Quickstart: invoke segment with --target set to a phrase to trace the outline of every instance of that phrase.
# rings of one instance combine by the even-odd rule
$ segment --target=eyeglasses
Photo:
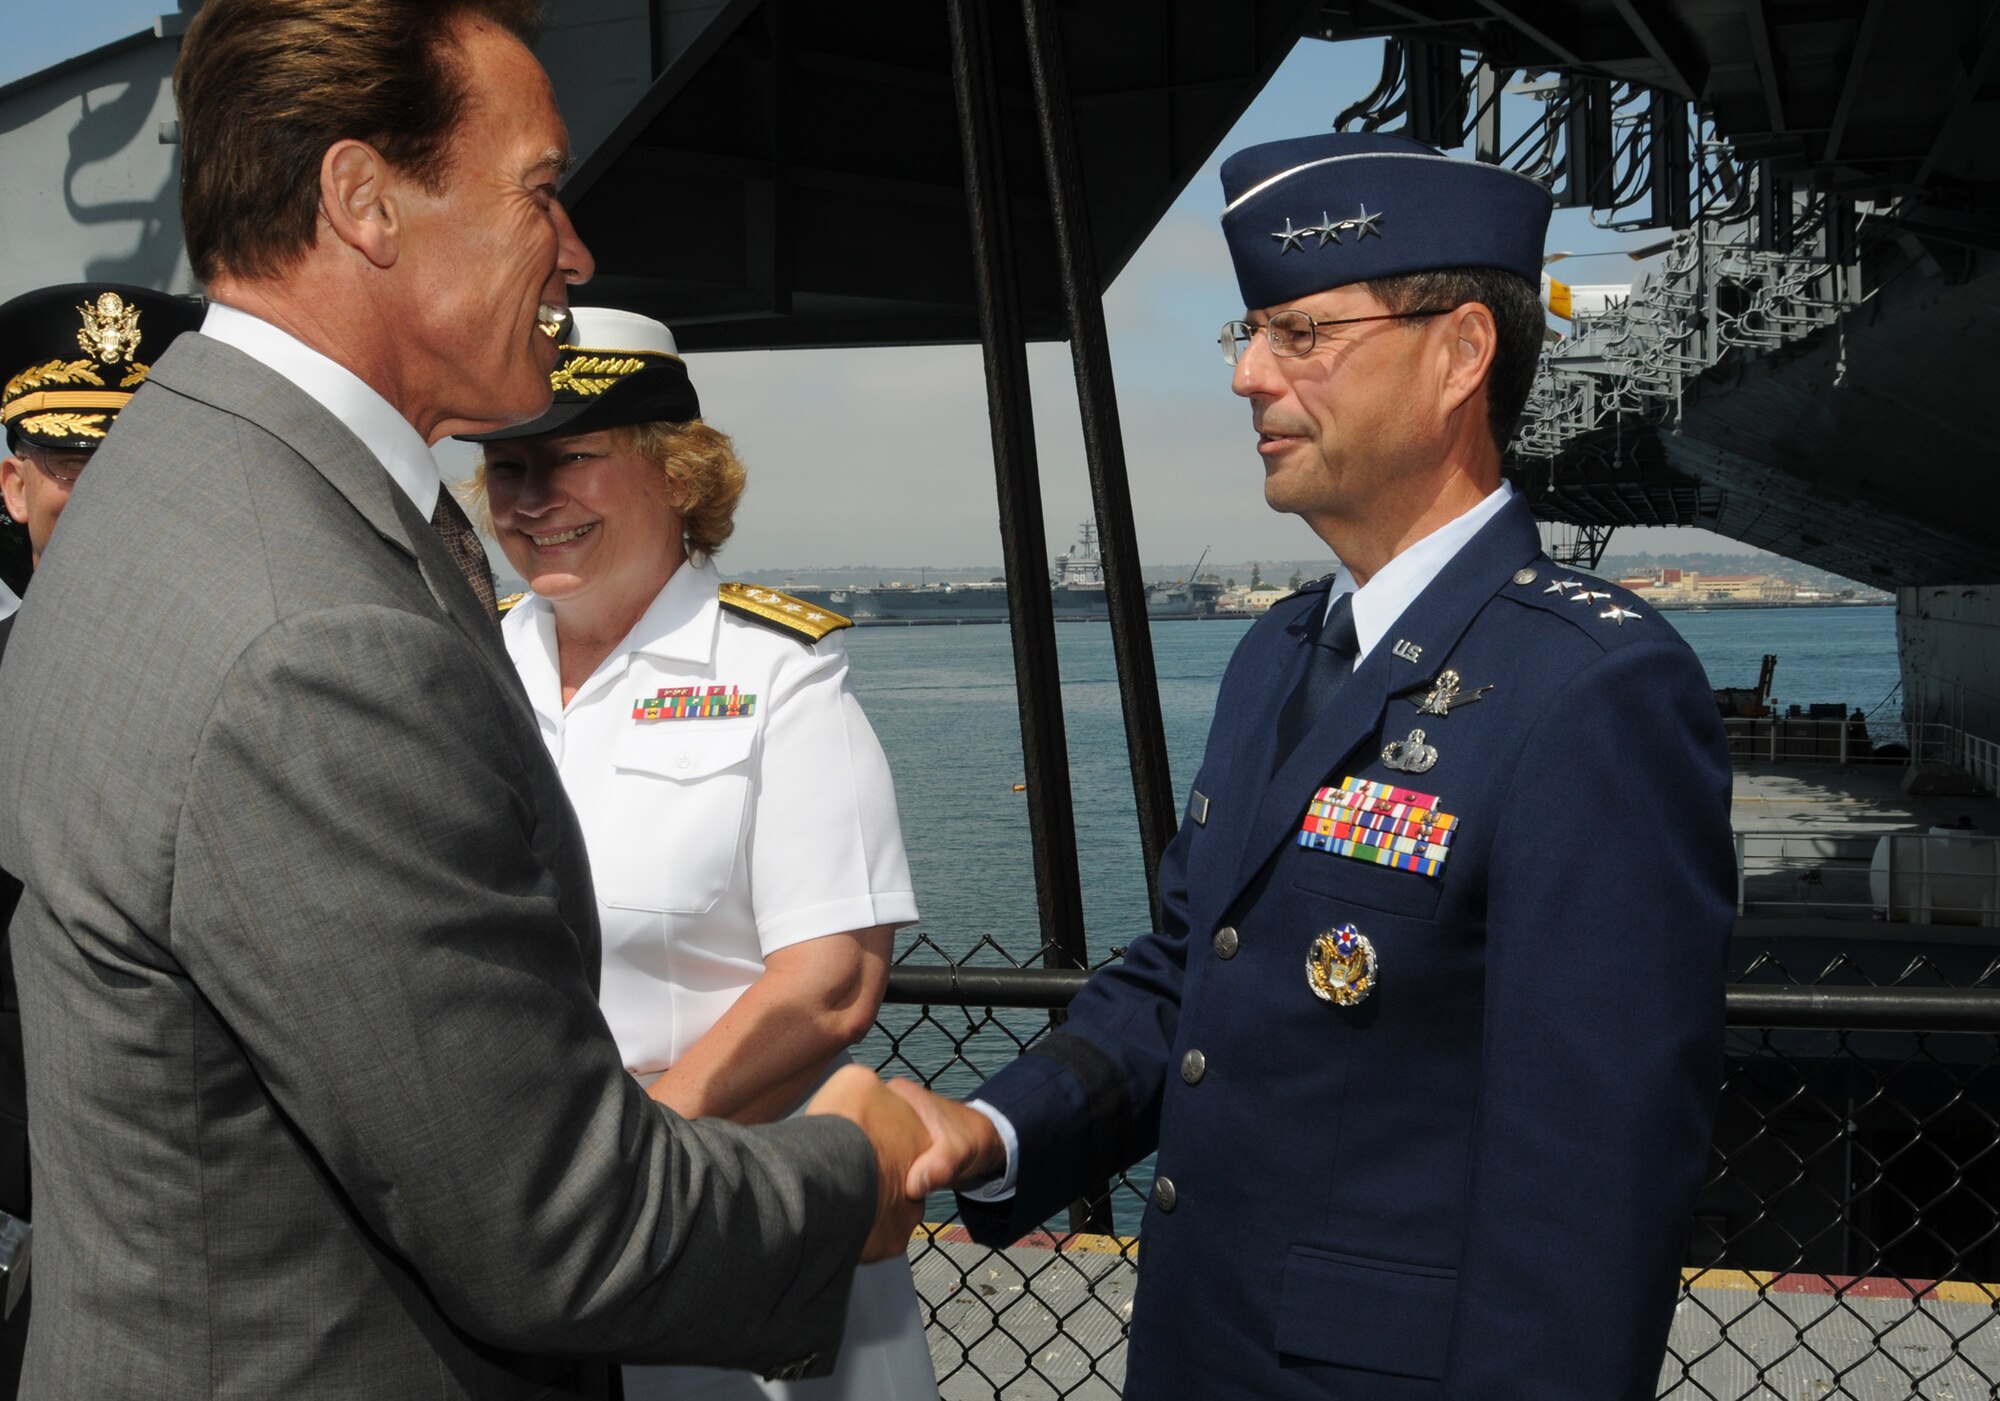
[[[63,449],[51,449],[39,444],[24,441],[19,444],[19,453],[32,461],[49,478],[67,489],[73,488],[92,455],[89,450]]]
[[[1225,323],[1218,337],[1224,362],[1233,367],[1239,363],[1252,338],[1260,331],[1264,333],[1275,356],[1290,358],[1304,356],[1314,348],[1318,328],[1381,321],[1406,320],[1445,314],[1453,308],[1442,307],[1351,318],[1317,319],[1301,309],[1276,312],[1261,326],[1240,319]]]

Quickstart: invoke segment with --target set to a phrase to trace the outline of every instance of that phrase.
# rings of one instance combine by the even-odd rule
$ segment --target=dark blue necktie
[[[1327,611],[1321,627],[1310,648],[1304,672],[1280,711],[1277,729],[1278,741],[1273,768],[1280,767],[1314,723],[1325,713],[1351,672],[1360,647],[1353,619],[1352,592],[1341,594]]]

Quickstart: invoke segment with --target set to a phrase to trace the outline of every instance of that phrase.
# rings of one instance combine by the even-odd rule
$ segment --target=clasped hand
[[[993,1124],[982,1114],[905,1079],[884,1083],[862,1066],[846,1066],[832,1076],[804,1109],[807,1114],[831,1113],[851,1120],[867,1134],[876,1153],[878,1192],[876,1220],[861,1257],[866,1262],[903,1255],[929,1192],[996,1175],[1005,1169],[1005,1149]]]

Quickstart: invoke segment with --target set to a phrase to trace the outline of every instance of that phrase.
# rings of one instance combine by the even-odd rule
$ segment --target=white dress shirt
[[[888,764],[848,681],[847,657],[838,633],[812,646],[720,608],[714,567],[689,563],[677,570],[633,630],[563,705],[552,606],[534,594],[506,614],[501,632],[580,822],[590,859],[603,933],[601,1004],[628,1068],[641,1074],[662,1070],[681,1057],[763,971],[766,955],[803,940],[881,925],[907,925],[918,917]],[[696,719],[634,719],[635,704],[674,688],[717,686],[756,700],[746,715]]]
[[[1353,616],[1359,647],[1354,663],[1357,668],[1401,616],[1455,556],[1514,496],[1513,486],[1504,481],[1471,509],[1414,543],[1383,566],[1363,587],[1357,589],[1350,569],[1341,565],[1328,592],[1327,609],[1343,594],[1353,594]],[[981,1100],[968,1102],[993,1123],[1006,1150],[1006,1168],[1000,1176],[963,1192],[973,1200],[998,1201],[1011,1197],[1015,1187],[1019,1146],[1017,1133],[1006,1116]]]
[[[18,610],[21,600],[4,582],[0,582],[0,620],[3,620]]]
[[[204,316],[201,333],[245,353],[307,394],[347,427],[383,466],[428,522],[432,515],[442,485],[438,467],[421,435],[388,401],[352,372],[280,328],[249,313],[212,301]]]
[[[1504,482],[1469,510],[1406,548],[1388,562],[1363,587],[1356,589],[1353,574],[1343,563],[1337,571],[1328,596],[1328,610],[1343,593],[1353,593],[1353,618],[1359,647],[1354,664],[1357,668],[1394,624],[1467,542],[1511,500],[1515,493],[1510,483]]]

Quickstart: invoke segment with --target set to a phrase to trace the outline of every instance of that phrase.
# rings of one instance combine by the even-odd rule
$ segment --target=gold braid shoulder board
[[[511,594],[496,600],[495,608],[497,612],[504,614],[519,604],[529,596],[526,591]]]
[[[809,644],[816,643],[835,631],[852,626],[851,619],[779,591],[739,582],[723,582],[718,589],[718,601],[724,609],[738,616],[793,636]]]

